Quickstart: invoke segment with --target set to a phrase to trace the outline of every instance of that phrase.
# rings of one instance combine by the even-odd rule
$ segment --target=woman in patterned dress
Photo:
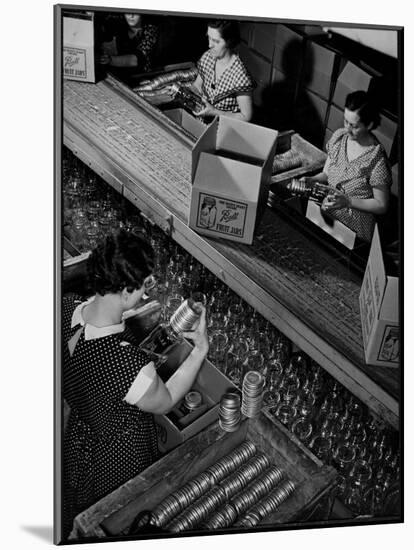
[[[64,437],[63,466],[63,515],[64,537],[68,537],[75,516],[152,464],[158,457],[156,429],[153,414],[165,414],[190,390],[208,350],[208,342],[204,307],[200,304],[201,317],[193,332],[184,333],[185,337],[193,341],[194,349],[168,381],[164,383],[157,375],[153,362],[139,349],[132,333],[124,326],[123,313],[137,305],[153,280],[151,273],[153,265],[152,247],[142,239],[124,231],[111,235],[93,251],[88,259],[88,279],[93,295],[87,302],[72,294],[63,297],[63,397],[70,407],[70,415]]]
[[[198,62],[198,75],[194,83],[194,88],[202,97],[205,105],[203,109],[195,114],[202,117],[210,117],[223,115],[250,122],[253,113],[252,100],[253,81],[239,56],[234,50],[240,40],[238,25],[235,21],[218,20],[209,22],[207,32],[209,47]]]
[[[137,72],[149,72],[152,68],[152,61],[153,55],[159,36],[159,31],[158,26],[151,23],[145,22],[140,14],[132,13],[126,13],[115,28],[114,33],[115,37],[110,41],[101,44],[102,53],[99,60],[101,64],[120,69],[133,69]]]
[[[360,239],[370,242],[372,237],[375,223],[375,215],[384,214],[388,208],[389,196],[389,189],[392,183],[391,172],[386,153],[383,147],[372,132],[380,123],[380,114],[365,91],[357,91],[347,95],[344,113],[344,128],[335,131],[327,145],[328,156],[323,171],[316,176],[305,178],[308,182],[316,181],[327,184],[337,189],[336,193],[326,197],[321,206],[322,210],[343,223],[355,232]]]

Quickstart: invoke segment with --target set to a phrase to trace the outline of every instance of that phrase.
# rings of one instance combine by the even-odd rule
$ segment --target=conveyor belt
[[[244,288],[244,298],[257,308],[300,346],[304,325],[306,329],[306,351],[370,406],[394,425],[398,425],[398,408],[399,376],[398,369],[370,367],[364,364],[361,327],[358,301],[361,279],[268,208],[253,245],[249,246],[227,241],[201,238],[186,227],[190,202],[191,144],[171,131],[170,122],[165,116],[139,98],[132,98],[129,89],[121,94],[119,86],[105,80],[96,85],[66,81],[64,85],[64,107],[65,135],[71,135],[69,142],[79,136],[79,142],[88,142],[101,159],[125,173],[124,190],[136,197],[137,204],[146,197],[154,199],[155,208],[172,213],[177,223],[174,230],[184,232],[186,241],[202,250],[198,258],[208,266],[208,258],[213,258],[216,250],[226,266],[233,265],[236,269],[221,277],[236,291]],[[330,360],[321,361],[319,350],[321,341],[329,352]],[[282,318],[294,318],[286,332],[281,323]],[[252,284],[246,283],[246,275]],[[297,338],[291,336],[297,330]]]

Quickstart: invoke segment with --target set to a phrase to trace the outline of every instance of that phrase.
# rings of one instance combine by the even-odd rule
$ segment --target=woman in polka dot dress
[[[204,53],[198,63],[198,75],[194,83],[195,90],[202,95],[205,106],[197,115],[203,117],[210,117],[224,115],[246,121],[251,120],[253,111],[252,99],[253,82],[244,64],[234,49],[240,40],[238,25],[235,21],[218,20],[209,22],[207,33],[209,44],[209,50]]]
[[[373,233],[375,222],[375,216],[386,212],[389,200],[389,189],[392,183],[391,171],[384,148],[371,131],[379,125],[380,119],[378,111],[370,101],[368,94],[363,91],[357,91],[347,95],[344,113],[344,128],[336,130],[327,145],[328,156],[322,173],[312,177],[305,178],[308,182],[317,181],[328,184],[337,189],[337,193],[327,196],[324,200],[321,207],[326,213],[339,220],[355,232],[360,239],[370,242]]]
[[[151,272],[153,265],[152,248],[144,240],[121,230],[117,235],[111,235],[93,251],[88,260],[88,279],[93,295],[87,302],[74,294],[63,297],[63,395],[70,408],[70,415],[64,437],[63,466],[63,513],[64,537],[68,537],[75,516],[152,464],[158,455],[156,430],[152,414],[165,414],[189,391],[208,352],[208,344],[204,307],[200,305],[201,317],[193,332],[184,333],[185,337],[193,341],[194,348],[189,356],[166,383],[159,378],[153,364],[137,346],[133,336],[122,322],[123,312],[135,308],[153,279]]]

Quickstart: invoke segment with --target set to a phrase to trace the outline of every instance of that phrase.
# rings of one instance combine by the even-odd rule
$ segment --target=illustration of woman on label
[[[387,336],[384,343],[381,355],[382,360],[395,362],[398,361],[399,355],[399,333],[398,329],[394,328],[390,328]]]
[[[199,217],[199,223],[200,227],[211,228],[215,226],[217,214],[216,201],[213,197],[204,197]]]

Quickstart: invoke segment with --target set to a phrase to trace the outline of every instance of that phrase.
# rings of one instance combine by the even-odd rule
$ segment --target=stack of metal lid
[[[204,494],[210,489],[210,476],[203,472],[189,481],[183,486],[163,500],[152,512],[152,521],[156,526],[161,527],[165,526],[171,519]]]
[[[223,505],[226,499],[225,493],[222,487],[216,486],[211,489],[210,491],[184,510],[179,516],[174,519],[167,527],[169,531],[176,533],[190,529],[193,529],[205,520],[214,510]]]
[[[272,466],[261,475],[259,479],[255,479],[242,491],[235,496],[231,501],[231,503],[236,510],[238,515],[239,516],[243,514],[278,485],[282,479],[284,474],[280,469],[275,466]]]
[[[186,408],[190,411],[193,411],[197,409],[201,406],[203,401],[201,392],[194,390],[192,390],[186,394],[184,398],[184,404]]]
[[[246,487],[250,482],[268,468],[269,464],[268,458],[264,454],[260,453],[247,460],[249,461],[244,464],[232,474],[224,479],[220,484],[225,491],[228,499],[230,498]]]
[[[295,490],[295,484],[289,480],[285,480],[269,494],[263,498],[248,511],[244,516],[240,518],[239,523],[245,527],[253,527],[262,521],[262,519],[276,511],[279,507]]]
[[[206,472],[210,477],[211,485],[217,484],[227,476],[235,471],[242,464],[251,458],[256,452],[256,447],[251,441],[245,441],[230,453],[215,463],[206,470]]]
[[[242,405],[241,409],[243,414],[247,417],[252,418],[258,415],[262,407],[265,378],[257,371],[248,371],[244,377],[242,389]]]
[[[226,503],[223,507],[209,517],[203,524],[203,528],[211,530],[228,527],[232,525],[236,521],[237,517],[237,513],[235,509],[231,503]]]
[[[219,412],[219,424],[222,429],[227,432],[232,432],[236,431],[239,427],[241,419],[241,402],[240,397],[237,393],[233,392],[226,392],[222,397],[220,401]]]
[[[238,525],[246,527],[254,527],[267,516],[275,512],[279,507],[295,490],[295,484],[289,480],[285,480],[266,496],[258,502],[242,517],[238,520]]]
[[[176,334],[187,331],[191,330],[194,323],[200,316],[200,311],[197,311],[196,307],[194,307],[194,301],[191,299],[187,299],[179,306],[170,319],[170,326]]]

